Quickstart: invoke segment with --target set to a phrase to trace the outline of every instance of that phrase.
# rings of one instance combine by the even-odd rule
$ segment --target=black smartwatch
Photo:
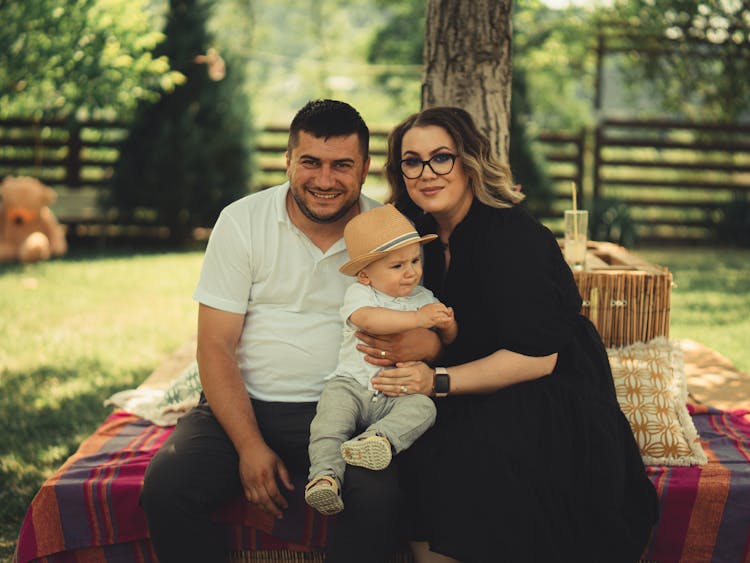
[[[433,392],[434,396],[439,398],[448,396],[450,389],[450,376],[445,367],[436,367],[433,382]]]

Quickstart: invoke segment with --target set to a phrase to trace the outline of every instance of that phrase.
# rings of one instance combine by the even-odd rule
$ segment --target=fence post
[[[79,187],[81,184],[81,157],[82,143],[80,135],[80,125],[77,123],[72,123],[68,129],[69,135],[67,145],[67,153],[65,162],[66,178],[66,184],[71,187]]]
[[[603,125],[601,121],[597,123],[595,130],[594,147],[593,178],[593,195],[594,201],[598,200],[600,196],[601,182],[600,172],[601,162],[602,136],[603,136]]]
[[[585,128],[581,128],[579,131],[576,142],[577,151],[576,166],[576,177],[577,195],[578,201],[583,202],[584,186],[584,167],[586,135]]]
[[[604,34],[600,32],[597,36],[596,59],[595,84],[594,109],[597,114],[601,111],[602,106],[603,88],[603,60],[606,50]]]

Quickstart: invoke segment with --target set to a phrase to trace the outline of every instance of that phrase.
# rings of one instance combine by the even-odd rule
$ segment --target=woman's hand
[[[418,394],[431,395],[433,390],[434,370],[422,361],[398,362],[395,368],[382,370],[372,380],[374,389],[390,397]]]
[[[359,330],[355,335],[362,342],[356,346],[359,351],[365,354],[365,360],[369,363],[382,367],[391,366],[399,362],[404,362],[422,360],[431,361],[437,358],[442,350],[442,346],[438,335],[432,330],[419,328],[410,330],[395,334],[374,336]]]

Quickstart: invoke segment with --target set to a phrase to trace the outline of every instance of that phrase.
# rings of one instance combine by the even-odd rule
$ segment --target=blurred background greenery
[[[351,102],[373,128],[385,130],[419,108],[425,23],[425,0],[76,0],[0,1],[0,118],[29,118],[40,126],[22,145],[0,146],[0,173],[47,173],[63,194],[55,210],[75,216],[87,196],[101,222],[163,225],[175,243],[189,238],[196,227],[210,227],[221,207],[241,194],[263,188],[263,136],[269,127],[286,126],[296,110],[310,98],[335,97]],[[750,7],[738,0],[618,0],[606,1],[524,0],[513,3],[513,87],[511,115],[511,165],[533,211],[556,227],[563,208],[558,200],[570,191],[563,177],[577,179],[585,205],[591,208],[597,234],[631,246],[643,238],[710,238],[716,241],[750,244],[750,128],[736,129],[750,120]],[[64,167],[52,172],[52,160],[65,157],[48,119],[80,127],[81,120],[104,119],[123,128],[113,133],[111,150],[84,139],[84,156],[113,163],[100,169],[97,189],[65,184]],[[622,164],[602,172],[591,167],[602,159],[593,147],[598,125],[611,118],[659,120],[662,124],[645,132],[614,131],[612,136],[644,135],[656,145],[635,144],[628,154],[635,162],[626,167],[618,148],[607,148],[604,157]],[[541,138],[548,132],[578,135],[586,143],[576,177]],[[636,203],[632,182],[658,171],[659,201]],[[683,121],[729,125],[733,132],[707,129],[684,130]],[[383,182],[373,177],[366,187],[382,200],[386,191]],[[662,171],[645,167],[657,157],[667,159],[671,167]],[[719,152],[698,143],[690,152],[683,145],[703,141],[715,144],[727,141]],[[623,183],[599,194],[598,179]],[[24,149],[27,166],[5,166],[3,161],[16,162]],[[20,130],[7,126],[4,137],[21,136]],[[283,150],[273,155],[276,169],[283,163]],[[97,138],[111,134],[95,128],[88,133]],[[642,224],[661,222],[646,233]],[[727,189],[701,190],[712,183]]]
[[[140,101],[152,101],[184,84],[187,60],[174,50],[174,43],[190,44],[197,49],[214,48],[242,78],[232,89],[244,89],[246,112],[257,125],[288,123],[296,109],[313,97],[335,97],[349,100],[373,126],[388,126],[419,108],[425,0],[214,0],[30,0],[0,3],[0,43],[0,116],[107,115],[129,120]],[[513,3],[513,66],[517,76],[526,75],[518,86],[528,127],[565,129],[593,123],[602,107],[610,114],[688,117],[729,121],[748,118],[748,28],[748,7],[738,0],[684,2],[680,0],[630,0],[605,1],[524,0]],[[598,65],[603,64],[601,78],[607,84],[597,105],[596,83]],[[596,50],[603,35],[607,44],[606,58],[599,61]],[[700,47],[700,56],[685,57],[697,43]],[[180,22],[177,14],[193,14]]]

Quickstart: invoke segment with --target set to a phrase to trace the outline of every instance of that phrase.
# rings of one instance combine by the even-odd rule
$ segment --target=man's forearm
[[[429,364],[430,364],[438,360],[443,355],[443,345],[440,336],[431,330],[428,330],[429,336],[424,339],[424,346],[422,352],[423,356],[421,360]]]
[[[427,363],[432,363],[441,357],[443,349],[440,337],[433,329],[418,328],[404,332],[400,336],[400,352],[398,355],[398,361],[423,361]]]

